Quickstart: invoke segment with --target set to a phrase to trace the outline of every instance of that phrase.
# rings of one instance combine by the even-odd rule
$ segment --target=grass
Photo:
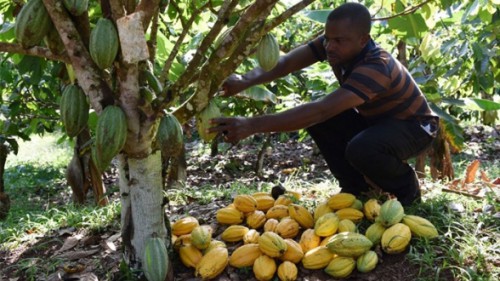
[[[19,155],[9,155],[5,175],[6,191],[12,201],[10,213],[7,220],[0,222],[0,250],[12,250],[19,246],[36,241],[39,237],[61,228],[73,227],[99,233],[110,227],[119,228],[120,204],[117,199],[104,208],[98,208],[90,204],[86,206],[76,206],[70,203],[71,193],[64,180],[65,167],[71,157],[71,143],[58,143],[59,136],[46,136],[21,145]],[[440,235],[437,239],[429,240],[413,238],[407,258],[420,269],[419,280],[500,280],[500,229],[499,218],[494,218],[493,214],[500,212],[500,205],[497,198],[490,195],[481,200],[450,193],[442,193],[441,188],[446,183],[430,182],[431,187],[425,197],[423,203],[406,209],[407,213],[423,216],[435,224]],[[230,200],[236,194],[250,194],[256,191],[271,190],[272,184],[250,185],[235,181],[225,186],[206,185],[195,188],[180,187],[167,192],[171,205],[183,205],[193,201],[202,204],[208,204],[216,200]],[[312,210],[320,201],[337,189],[336,181],[326,178],[320,179],[316,182],[307,182],[291,174],[285,183],[288,188],[305,193],[303,203]],[[35,276],[53,271],[59,264],[58,260],[44,261],[34,258],[20,260],[15,266],[27,276]],[[457,177],[461,176],[475,154],[454,155],[453,163]],[[500,177],[500,159],[492,159],[484,162],[481,168],[492,178]],[[463,211],[457,211],[450,207],[452,204],[463,206]],[[208,151],[197,150],[200,154]]]

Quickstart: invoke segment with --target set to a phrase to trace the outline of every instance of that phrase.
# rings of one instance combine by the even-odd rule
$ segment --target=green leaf
[[[443,98],[442,101],[443,103],[457,106],[461,107],[465,109],[472,110],[486,111],[487,110],[500,110],[500,103],[493,101],[484,99],[474,98],[455,99],[451,98]]]
[[[455,149],[460,151],[464,144],[463,129],[459,125],[455,118],[440,108],[434,103],[430,103],[431,109],[440,117],[440,121],[442,125],[441,128],[444,128],[444,132],[442,132],[446,137],[446,138]]]
[[[477,110],[482,111],[482,110],[486,111],[493,110],[500,110],[500,103],[493,101],[484,99],[474,98],[465,98],[464,101],[465,108],[469,109],[470,110]]]
[[[389,27],[394,30],[399,32],[405,39],[412,38],[421,38],[424,32],[428,31],[428,28],[424,19],[421,14],[411,14],[409,15],[396,17],[388,20]]]
[[[239,96],[257,101],[262,101],[275,104],[277,101],[275,94],[268,90],[265,86],[261,85],[257,85],[249,88],[237,95]]]
[[[327,19],[328,16],[331,11],[332,10],[308,10],[310,11],[305,11],[303,12],[304,16],[305,16],[314,21],[316,21],[320,23],[326,23]]]

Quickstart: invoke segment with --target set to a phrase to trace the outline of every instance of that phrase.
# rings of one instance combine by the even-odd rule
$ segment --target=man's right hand
[[[225,80],[222,86],[222,96],[228,97],[233,96],[244,90],[248,87],[245,78],[244,78],[240,75],[236,74],[232,74]]]

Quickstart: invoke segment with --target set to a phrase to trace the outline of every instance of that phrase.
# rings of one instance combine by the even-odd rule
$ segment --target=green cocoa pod
[[[86,96],[80,87],[72,84],[65,87],[61,98],[60,105],[60,109],[61,119],[65,129],[66,133],[69,137],[73,137],[77,136],[86,125],[89,117],[89,105]]]
[[[159,80],[152,72],[148,70],[144,70],[143,73],[144,76],[148,84],[157,96],[158,95],[163,91],[163,88]]]
[[[168,255],[164,241],[156,235],[154,235],[147,240],[145,247],[142,264],[142,267],[147,280],[152,281],[164,281],[167,275],[169,266],[169,260]]]
[[[121,151],[125,144],[127,137],[127,119],[124,113],[120,107],[113,105],[106,107],[98,118],[95,136],[95,151],[92,152],[95,163],[101,173],[107,168],[113,158]]]
[[[216,133],[207,133],[206,130],[211,126],[209,123],[211,119],[216,118],[221,116],[221,112],[215,103],[216,102],[210,101],[208,105],[197,115],[197,129],[198,133],[202,139],[206,142],[210,142],[212,140],[216,137]]]
[[[183,131],[181,125],[175,116],[171,114],[167,114],[161,119],[157,134],[157,143],[159,144],[162,155],[168,157],[176,157],[182,152],[182,148],[184,144],[183,139]]]
[[[30,48],[39,44],[48,33],[52,27],[52,23],[49,15],[42,1],[43,0],[30,0],[22,7],[16,19],[15,26],[15,34],[17,42],[21,44],[23,48]]]
[[[65,47],[60,37],[58,32],[56,28],[51,28],[49,32],[47,34],[43,39],[45,44],[53,54],[59,55],[63,53],[65,51]]]
[[[257,60],[261,68],[266,71],[270,71],[272,69],[277,65],[280,55],[279,45],[276,38],[271,34],[268,33],[262,38],[257,48]]]
[[[69,12],[70,13],[75,16],[79,16],[86,12],[88,8],[88,0],[63,0],[63,3],[65,7]]]
[[[89,49],[90,54],[93,60],[97,65],[101,69],[105,69],[111,66],[114,61],[116,56],[118,52],[119,42],[118,34],[116,29],[111,20],[104,18],[100,18],[97,23],[95,27],[92,31],[90,36]]]

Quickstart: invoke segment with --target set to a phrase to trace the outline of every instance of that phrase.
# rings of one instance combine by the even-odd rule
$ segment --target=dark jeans
[[[364,176],[368,178],[379,187],[385,191],[393,194],[405,205],[412,202],[419,191],[418,180],[414,171],[405,160],[417,155],[431,145],[433,138],[420,127],[420,122],[389,119],[372,124],[368,124],[366,120],[354,110],[349,110],[326,121],[307,128],[308,132],[318,146],[332,173],[339,182],[342,192],[348,192],[357,195],[368,190],[369,186],[366,182]]]

